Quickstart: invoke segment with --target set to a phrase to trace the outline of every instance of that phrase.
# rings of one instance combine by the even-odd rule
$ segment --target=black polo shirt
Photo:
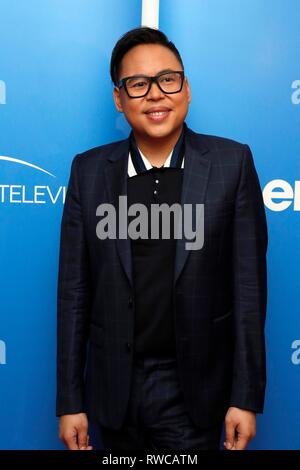
[[[170,206],[175,203],[180,204],[184,161],[184,144],[185,124],[183,130],[173,150],[162,167],[153,167],[147,159],[141,153],[136,144],[133,133],[130,134],[130,149],[128,167],[128,207],[135,203],[142,203],[148,208],[148,239],[143,238],[131,239],[133,278],[134,287],[135,311],[134,354],[139,355],[164,356],[176,354],[175,327],[175,319],[173,301],[173,286],[174,266],[176,250],[176,240],[174,236],[173,216],[170,220],[170,239],[163,239],[162,234],[162,227],[160,223],[159,239],[151,239],[151,214],[150,209],[152,203],[160,204],[165,203]],[[128,216],[129,223],[136,216]]]

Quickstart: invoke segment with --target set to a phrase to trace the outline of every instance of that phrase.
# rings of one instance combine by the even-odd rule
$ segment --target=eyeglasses
[[[121,88],[123,85],[126,92],[130,98],[138,98],[146,96],[150,90],[151,87],[154,81],[163,93],[172,94],[180,92],[182,89],[184,77],[184,71],[172,71],[168,72],[163,72],[151,77],[150,76],[140,75],[132,76],[121,79],[118,83],[118,88]]]

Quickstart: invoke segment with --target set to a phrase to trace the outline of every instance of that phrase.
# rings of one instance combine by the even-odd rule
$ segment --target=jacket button
[[[131,351],[131,343],[127,342],[126,345],[127,350],[130,351]]]
[[[133,301],[132,297],[129,297],[128,302],[128,306],[131,308],[133,305]]]

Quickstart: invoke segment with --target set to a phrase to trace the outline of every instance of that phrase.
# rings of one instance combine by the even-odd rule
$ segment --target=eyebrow
[[[170,72],[174,72],[174,69],[164,69],[160,71],[155,74],[155,76],[159,75],[160,74]],[[140,74],[131,75],[134,77],[137,76],[137,77],[140,76],[146,76],[146,77],[150,75],[140,73]]]
[[[166,69],[159,71],[156,75],[161,73],[168,72],[172,72],[175,70],[173,69]]]

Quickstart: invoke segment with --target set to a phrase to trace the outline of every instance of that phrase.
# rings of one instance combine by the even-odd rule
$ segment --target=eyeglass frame
[[[120,88],[124,87],[125,90],[129,98],[135,99],[136,98],[140,98],[145,96],[149,93],[153,83],[155,82],[160,90],[164,93],[167,94],[175,94],[181,92],[183,86],[185,75],[184,70],[179,71],[175,70],[177,71],[169,70],[171,71],[164,71],[154,76],[140,75],[129,76],[122,78],[124,79],[119,80],[117,87]],[[179,90],[174,92],[167,92],[162,89],[158,81],[158,78],[163,75],[169,74],[171,73],[179,73],[181,77],[181,85]],[[131,96],[128,91],[127,88],[126,83],[128,80],[133,78],[145,78],[150,79],[150,83],[148,89],[145,94],[138,96]]]

